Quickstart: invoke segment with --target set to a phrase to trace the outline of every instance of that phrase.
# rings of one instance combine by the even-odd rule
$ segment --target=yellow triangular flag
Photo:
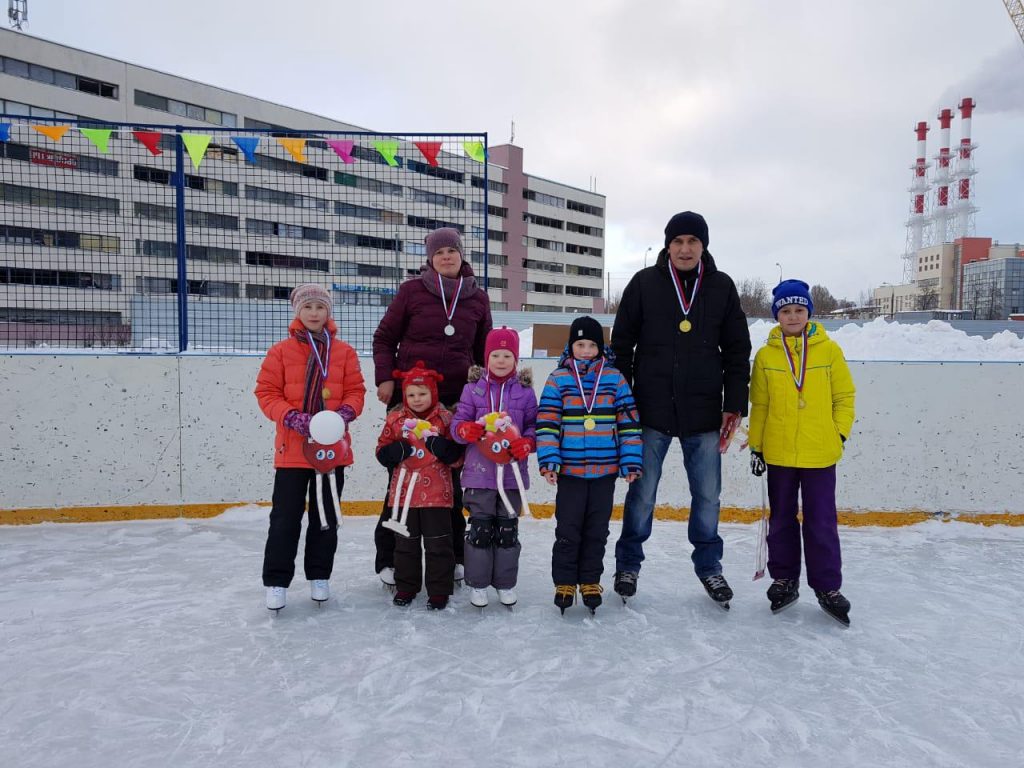
[[[83,128],[79,128],[80,133],[88,139],[99,149],[101,153],[107,153],[109,140],[112,133],[112,129]]]
[[[396,155],[399,147],[399,141],[374,141],[374,145],[380,155],[384,158],[388,165],[393,167],[397,165]]]
[[[33,125],[32,128],[41,134],[48,137],[55,142],[59,142],[70,128],[66,125]]]
[[[482,142],[478,141],[464,141],[463,145],[466,152],[469,157],[474,160],[481,163],[485,162],[485,150]]]
[[[210,135],[190,134],[181,133],[181,138],[187,150],[195,168],[198,170],[212,137]]]
[[[277,138],[277,140],[286,151],[297,161],[301,163],[305,163],[304,150],[306,139],[302,138]]]

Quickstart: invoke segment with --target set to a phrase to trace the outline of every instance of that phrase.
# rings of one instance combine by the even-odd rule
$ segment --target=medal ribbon
[[[784,336],[782,340],[784,348],[791,373],[798,393],[802,393],[802,389],[804,385],[807,367],[808,353],[808,337],[807,328],[805,327],[802,333],[803,349],[799,377],[796,371],[796,365]]]
[[[318,366],[323,376],[324,382],[326,382],[329,363],[331,345],[329,336],[327,342],[324,359],[321,357],[311,333],[307,329],[307,335],[309,343],[316,360]]]
[[[587,400],[581,377],[578,370],[578,362],[573,358],[573,369],[586,412],[589,416],[595,405],[604,366],[604,357],[600,362],[600,367],[598,370],[592,396],[588,406]]]
[[[495,407],[491,385],[492,383],[489,377],[487,379],[487,387],[489,403],[491,408],[491,412],[498,412],[503,410],[504,400],[504,392],[507,381],[503,381],[500,387],[497,407]]]
[[[682,284],[675,268],[669,260],[668,267],[679,302],[685,319],[687,318],[702,281],[703,269],[703,262],[699,260],[697,268],[697,276],[689,299],[684,295]]]
[[[449,312],[448,304],[445,296],[444,287],[441,275],[438,272],[437,276],[438,278],[439,290],[443,305],[445,314],[449,324],[451,324],[462,289],[464,281],[464,276],[460,277],[458,287],[453,299],[451,306],[451,310]]]

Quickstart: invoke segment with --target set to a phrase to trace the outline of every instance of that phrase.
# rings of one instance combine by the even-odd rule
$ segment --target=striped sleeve
[[[559,471],[562,463],[560,448],[562,405],[562,397],[554,371],[548,378],[543,389],[538,407],[536,424],[537,456],[540,469]]]
[[[643,465],[643,456],[642,429],[631,388],[625,379],[620,373],[616,397],[616,412],[618,440],[620,475],[624,476],[632,472],[641,473]]]

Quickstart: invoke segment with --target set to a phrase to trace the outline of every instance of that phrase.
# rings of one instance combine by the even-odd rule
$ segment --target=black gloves
[[[763,475],[767,468],[763,454],[758,451],[751,450],[751,455],[750,464],[752,475],[759,477]]]

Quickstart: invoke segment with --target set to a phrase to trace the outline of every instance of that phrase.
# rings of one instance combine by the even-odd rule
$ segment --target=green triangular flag
[[[481,163],[485,162],[486,157],[483,143],[479,141],[464,141],[463,146],[467,155],[474,160]]]
[[[195,168],[198,170],[212,137],[210,135],[190,134],[181,133],[181,138],[187,150]]]
[[[113,129],[89,128],[79,128],[80,133],[88,139],[98,148],[101,153],[109,153],[108,145]]]
[[[399,146],[399,141],[375,141],[374,145],[377,150],[385,160],[389,166],[398,166],[396,156]]]

